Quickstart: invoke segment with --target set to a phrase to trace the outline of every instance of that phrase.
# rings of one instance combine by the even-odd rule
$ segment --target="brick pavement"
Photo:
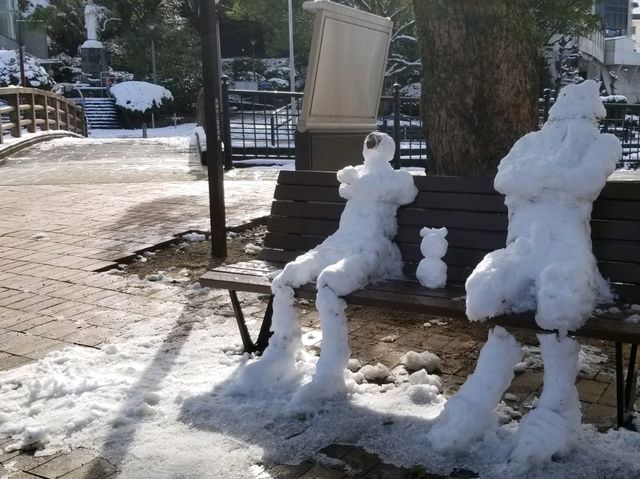
[[[0,369],[10,369],[41,358],[51,351],[71,344],[97,348],[125,324],[151,319],[160,314],[178,317],[187,299],[179,286],[162,285],[155,289],[137,288],[132,277],[97,271],[112,267],[120,259],[175,238],[179,232],[208,230],[207,185],[189,147],[139,142],[102,141],[102,145],[90,141],[85,145],[65,139],[59,148],[35,147],[21,152],[1,167],[0,186]],[[428,349],[443,357],[442,376],[447,394],[455,391],[472,369],[486,333],[486,327],[436,320],[428,317],[350,308],[350,341],[353,352],[363,363],[378,362],[395,369],[405,351]],[[70,453],[38,458],[29,452],[0,453],[0,478],[5,472],[3,464],[20,470],[10,478],[119,478],[116,466],[99,457],[97,451],[77,449]],[[228,175],[225,185],[229,226],[238,226],[254,218],[267,214],[277,171],[238,171]],[[603,428],[613,425],[615,394],[611,360],[593,374],[581,376],[578,382],[585,420]],[[323,451],[327,456],[340,459],[366,478],[434,477],[419,468],[411,471],[384,464],[379,458],[353,446],[335,445]],[[345,471],[307,462],[297,466],[265,465],[256,478],[346,478]],[[541,390],[542,370],[529,369],[517,376],[509,391],[514,395],[509,405],[525,414]],[[223,291],[209,303],[198,305],[202,309],[232,314]],[[256,295],[242,295],[251,315],[258,319],[267,305]],[[301,304],[304,327],[319,328],[317,315],[310,304]],[[8,438],[0,438],[0,450]],[[605,345],[595,341],[596,345],[607,351]],[[531,336],[520,338],[533,342]]]

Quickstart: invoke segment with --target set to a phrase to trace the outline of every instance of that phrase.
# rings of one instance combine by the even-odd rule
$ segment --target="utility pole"
[[[212,254],[213,258],[225,258],[227,254],[226,233],[226,225],[222,157],[218,136],[216,100],[220,87],[218,66],[218,57],[217,16],[214,2],[210,0],[199,0],[201,23],[202,53],[204,92],[205,122],[205,130],[207,141],[207,160]]]

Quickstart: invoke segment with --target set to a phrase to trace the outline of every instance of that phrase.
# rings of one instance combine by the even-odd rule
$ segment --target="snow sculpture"
[[[102,13],[104,7],[100,7],[94,4],[93,0],[88,0],[84,10],[86,31],[87,33],[87,40],[97,40],[97,36],[98,20]]]
[[[409,172],[393,169],[389,163],[395,151],[394,141],[386,134],[374,132],[366,137],[363,150],[364,165],[348,166],[336,173],[340,183],[339,194],[348,201],[341,216],[338,230],[321,244],[290,263],[273,279],[271,288],[274,295],[272,336],[268,347],[259,361],[249,365],[240,374],[239,390],[244,391],[297,387],[302,372],[294,368],[296,354],[301,348],[299,321],[293,306],[294,288],[315,280],[317,284],[316,306],[320,315],[323,337],[321,353],[313,380],[299,390],[293,402],[307,408],[312,401],[340,397],[346,393],[344,373],[350,355],[345,309],[347,304],[340,298],[379,279],[402,276],[399,248],[392,241],[397,231],[396,212],[398,207],[412,202],[418,192]]]
[[[549,460],[553,454],[566,452],[579,430],[581,415],[575,383],[579,347],[576,341],[566,336],[567,331],[580,328],[588,318],[596,302],[610,300],[611,294],[607,284],[598,271],[591,247],[589,223],[592,205],[621,156],[621,144],[614,135],[599,133],[597,122],[607,114],[598,96],[598,84],[592,81],[565,87],[550,113],[549,120],[540,131],[527,134],[517,142],[500,164],[494,187],[504,195],[509,214],[507,246],[486,256],[467,279],[467,317],[473,321],[508,313],[536,310],[536,322],[544,329],[557,330],[558,334],[538,335],[544,367],[544,389],[538,405],[520,424],[512,459],[523,462],[537,462]],[[440,419],[428,435],[434,447],[459,449],[482,437],[494,408],[513,377],[512,367],[521,359],[516,340],[502,328],[495,328],[481,352],[475,371],[458,393],[448,402]]]
[[[441,288],[445,286],[447,278],[447,266],[442,259],[445,255],[447,251],[448,245],[446,238],[448,232],[446,228],[437,229],[424,227],[420,232],[421,237],[423,238],[420,247],[424,259],[420,261],[416,272],[416,276],[421,285],[427,288]]]

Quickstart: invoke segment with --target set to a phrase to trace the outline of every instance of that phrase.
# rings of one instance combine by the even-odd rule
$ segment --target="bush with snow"
[[[0,49],[0,86],[4,87],[14,85],[20,84],[20,65],[16,50],[4,50]],[[44,89],[49,90],[54,84],[48,73],[39,63],[35,58],[29,55],[25,55],[25,62],[24,66],[27,85],[24,86]]]
[[[116,101],[116,105],[125,109],[133,113],[146,113],[154,109],[158,109],[165,105],[173,99],[171,92],[162,86],[142,81],[127,81],[111,86],[110,91]]]

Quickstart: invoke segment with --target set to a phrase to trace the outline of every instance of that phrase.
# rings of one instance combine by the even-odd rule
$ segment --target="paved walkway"
[[[164,284],[156,289],[138,288],[134,280],[125,276],[96,272],[114,266],[119,259],[175,238],[178,233],[209,230],[207,184],[194,151],[181,141],[60,140],[25,150],[0,167],[0,369],[9,369],[43,357],[50,351],[72,344],[96,348],[127,323],[151,320],[161,314],[178,319],[187,302],[183,288]],[[448,393],[454,390],[471,370],[487,331],[481,326],[468,326],[462,331],[458,324],[423,317],[407,322],[405,316],[388,313],[372,322],[371,313],[354,307],[349,311],[352,354],[364,363],[378,361],[393,369],[407,349],[428,348],[444,359],[442,375]],[[117,466],[98,457],[99,452],[81,448],[66,454],[38,458],[29,453],[2,453],[2,444],[9,439],[0,437],[0,478],[7,463],[22,471],[10,477],[17,479],[54,477],[96,479],[118,476]],[[254,218],[268,214],[276,172],[250,173],[239,171],[227,177],[225,192],[229,226],[238,226]],[[614,418],[614,390],[609,362],[592,374],[583,374],[578,383],[587,421],[606,427]],[[324,454],[340,459],[367,478],[435,477],[383,464],[377,457],[351,446],[331,446]],[[344,478],[346,473],[308,462],[297,466],[266,465],[257,478]],[[542,372],[533,368],[518,376],[511,389],[514,408],[525,411],[540,391]],[[219,314],[232,314],[223,291],[197,307]],[[265,306],[261,298],[244,294],[248,313],[260,319]],[[317,314],[307,306],[302,318],[306,327],[319,328]]]
[[[175,240],[175,235],[191,231],[206,231],[210,229],[206,180],[196,154],[185,144],[164,145],[156,141],[100,141],[64,139],[30,148],[12,157],[0,170],[0,369],[7,369],[41,357],[49,351],[69,343],[96,346],[110,335],[109,327],[126,314],[139,311],[149,318],[165,307],[161,298],[144,301],[127,289],[126,279],[95,272],[116,266],[118,260],[159,244]],[[225,199],[228,213],[227,226],[236,227],[254,218],[268,214],[274,183],[270,181],[250,181],[240,179],[225,182]]]

